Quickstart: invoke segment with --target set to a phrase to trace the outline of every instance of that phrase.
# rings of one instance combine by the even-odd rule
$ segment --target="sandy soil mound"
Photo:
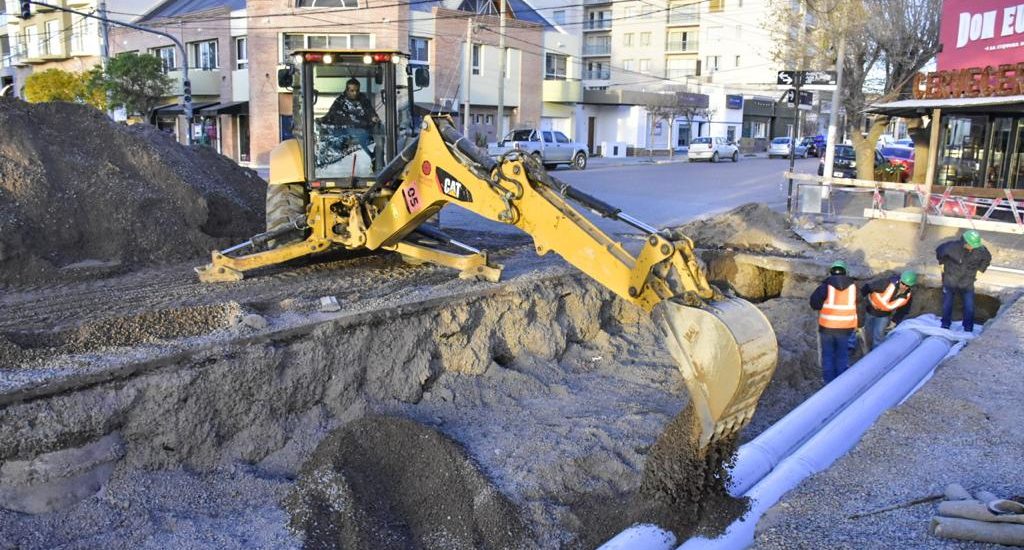
[[[717,216],[696,220],[677,228],[693,240],[699,248],[730,248],[753,251],[792,255],[804,253],[811,248],[791,230],[785,214],[771,210],[766,205],[758,203],[749,203]]]
[[[299,482],[286,503],[292,515],[291,527],[304,534],[307,548],[435,548],[439,549],[514,548],[527,547],[524,527],[515,506],[492,485],[458,445],[438,432],[414,421],[393,417],[370,416],[351,423],[326,438],[303,468]]]
[[[184,147],[149,126],[128,127],[115,123],[91,107],[66,103],[30,104],[4,97],[0,100],[0,186],[0,283],[20,284],[38,281],[39,277],[69,278],[79,271],[178,261],[203,255],[211,249],[262,230],[265,183],[254,173],[207,149]]]
[[[867,257],[875,261],[905,262],[909,265],[927,265],[935,263],[935,248],[944,241],[960,237],[966,229],[933,225],[928,226],[923,239],[920,238],[920,225],[903,221],[872,219],[859,228],[847,234],[841,242],[842,246],[849,250],[861,252]],[[1020,268],[1024,266],[1023,237],[1019,235],[985,232],[983,236],[987,246],[993,257],[993,264]]]

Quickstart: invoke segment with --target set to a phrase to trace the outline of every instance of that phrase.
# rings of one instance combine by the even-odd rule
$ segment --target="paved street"
[[[705,163],[634,164],[625,166],[600,167],[597,162],[583,172],[560,168],[552,175],[621,209],[626,213],[657,227],[684,223],[699,216],[721,212],[749,202],[762,202],[783,211],[786,201],[786,180],[781,176],[788,166],[788,160],[755,158],[715,164]],[[518,231],[513,228],[489,221],[455,207],[448,207],[441,214],[442,227],[496,231]],[[629,232],[630,228],[620,223],[598,218],[599,227],[613,233]],[[817,170],[818,159],[797,160],[797,171],[813,173]]]

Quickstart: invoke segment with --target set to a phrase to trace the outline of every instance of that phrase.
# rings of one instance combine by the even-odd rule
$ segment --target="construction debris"
[[[0,105],[0,191],[0,285],[36,286],[54,279],[71,279],[107,274],[143,265],[166,264],[195,257],[263,230],[265,184],[253,171],[240,167],[208,148],[180,146],[172,138],[148,125],[125,126],[109,120],[104,113],[87,106],[61,102],[32,104],[3,96]]]

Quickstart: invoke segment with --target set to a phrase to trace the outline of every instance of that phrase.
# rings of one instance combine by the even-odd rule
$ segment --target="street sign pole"
[[[793,106],[796,112],[794,125],[790,133],[790,147],[789,170],[791,175],[795,166],[795,152],[797,144],[796,139],[800,122],[801,108],[800,109],[801,99],[802,75],[798,73],[794,81],[794,97]],[[788,180],[787,213],[792,216],[793,188],[793,180],[791,176]]]

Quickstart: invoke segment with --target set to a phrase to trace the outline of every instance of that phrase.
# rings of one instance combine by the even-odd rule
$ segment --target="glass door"
[[[1008,170],[1007,161],[1010,155],[1010,140],[1013,129],[1013,119],[1006,117],[994,118],[991,127],[989,141],[989,153],[985,175],[984,187],[991,188],[1001,188],[1006,186],[1006,182]]]
[[[1024,142],[1024,119],[1019,119],[1016,121],[1015,134],[1010,155],[1009,170],[1007,177],[1007,187],[1015,189],[1020,189],[1024,188],[1024,150],[1022,150],[1022,142]]]

